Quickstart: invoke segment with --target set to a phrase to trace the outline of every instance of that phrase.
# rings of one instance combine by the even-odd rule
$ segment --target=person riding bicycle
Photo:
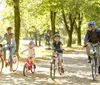
[[[90,50],[89,51],[90,47],[88,46],[86,46],[87,41],[88,42],[92,42],[91,43],[95,44],[99,42],[100,42],[100,29],[96,28],[96,25],[95,21],[92,21],[88,23],[88,29],[85,36],[84,43],[84,47],[86,47],[86,51],[88,56],[89,63],[91,63]],[[100,73],[100,46],[99,44],[96,48],[96,49],[98,56],[99,65],[98,69],[99,75]]]
[[[35,61],[34,60],[35,56],[35,52],[34,43],[33,41],[30,41],[28,45],[28,49],[27,47],[23,52],[20,53],[26,52],[24,51],[28,51],[28,60],[31,61],[35,68],[36,68]]]
[[[4,34],[4,36],[0,42],[3,42],[1,41],[6,40],[7,44],[4,48],[4,59],[6,63],[6,68],[8,65],[9,63],[10,65],[10,71],[14,70],[13,69],[12,61],[12,57],[16,49],[16,44],[15,40],[14,33],[12,33],[12,29],[14,29],[12,27],[8,27],[7,29],[7,33]],[[9,50],[10,54],[9,52],[9,57],[10,61],[8,61],[10,62],[6,61],[6,51]]]
[[[62,64],[63,60],[63,55],[62,42],[60,40],[60,36],[57,32],[54,36],[53,49],[54,49],[53,56],[54,58],[56,53],[57,55],[58,53],[58,58],[59,66],[61,66],[62,73],[64,73],[64,69]]]

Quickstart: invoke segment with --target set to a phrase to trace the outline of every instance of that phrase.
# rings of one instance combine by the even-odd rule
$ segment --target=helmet
[[[12,28],[12,27],[8,27],[7,30],[13,29]]]
[[[60,35],[57,33],[53,36],[55,37],[59,37],[60,39]]]
[[[95,26],[96,24],[96,22],[94,21],[92,21],[88,23],[88,26]]]
[[[29,45],[33,45],[34,43],[35,42],[31,41],[30,40]]]

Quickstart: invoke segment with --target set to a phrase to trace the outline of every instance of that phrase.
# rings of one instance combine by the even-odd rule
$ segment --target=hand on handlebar
[[[87,47],[87,45],[83,45],[83,49]]]

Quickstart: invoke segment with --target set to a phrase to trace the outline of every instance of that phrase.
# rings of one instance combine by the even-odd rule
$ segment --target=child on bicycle
[[[22,53],[26,51],[28,51],[28,59],[31,63],[32,61],[32,63],[34,66],[36,68],[34,60],[35,56],[35,55],[34,42],[32,41],[30,41],[27,49],[25,49]]]
[[[63,62],[63,55],[62,42],[60,40],[60,35],[56,33],[54,36],[53,49],[54,47],[53,57],[56,57],[54,56],[58,54],[58,58],[59,66],[61,66],[62,73],[64,73],[64,69],[62,64]]]

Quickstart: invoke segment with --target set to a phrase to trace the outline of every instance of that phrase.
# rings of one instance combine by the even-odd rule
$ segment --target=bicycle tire
[[[19,58],[15,53],[12,58],[13,62],[13,71],[16,71],[18,68],[19,62]]]
[[[27,76],[27,70],[28,72],[27,64],[25,64],[23,70],[23,75],[26,76]]]
[[[50,68],[50,75],[51,79],[55,79],[55,71],[56,73],[55,65],[55,61],[54,59],[51,63]]]
[[[97,72],[97,58],[94,56],[91,62],[92,72],[92,76],[94,82],[96,80]]]
[[[0,57],[0,72],[1,74],[4,64],[4,62],[2,57]]]

